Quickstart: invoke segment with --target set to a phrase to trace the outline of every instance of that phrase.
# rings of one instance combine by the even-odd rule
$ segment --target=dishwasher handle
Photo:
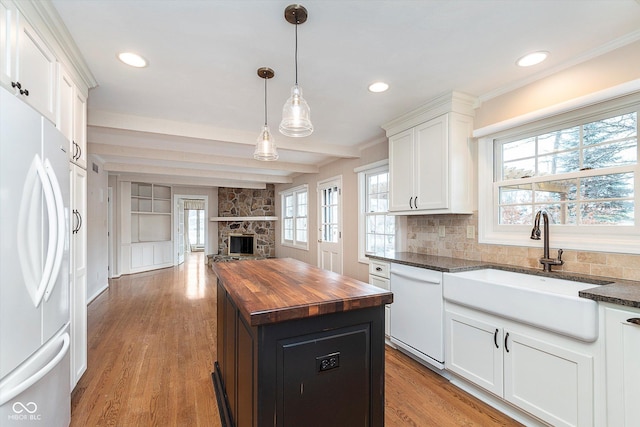
[[[408,274],[401,272],[392,269],[391,272],[392,277],[393,275],[406,279],[427,284],[440,285],[442,281],[438,281],[430,280],[422,278],[409,274]]]

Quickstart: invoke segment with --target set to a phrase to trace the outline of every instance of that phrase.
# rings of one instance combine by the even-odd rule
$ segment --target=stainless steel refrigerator
[[[3,88],[0,88],[0,427],[36,425],[49,427],[68,426],[70,422],[70,357],[69,353],[70,291],[69,228],[70,178],[68,157],[66,151],[69,143],[51,122]]]

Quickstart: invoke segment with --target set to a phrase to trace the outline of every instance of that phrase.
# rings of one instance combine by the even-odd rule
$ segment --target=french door
[[[318,222],[319,226],[318,241],[318,265],[320,268],[342,274],[343,266],[342,231],[342,194],[341,196],[342,176],[325,181],[319,182],[317,190],[318,194],[319,218]]]

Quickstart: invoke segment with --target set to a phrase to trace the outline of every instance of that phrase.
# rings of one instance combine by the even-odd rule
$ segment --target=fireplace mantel
[[[249,221],[274,221],[278,220],[278,216],[245,216],[243,217],[210,217],[209,221],[214,222],[228,222]]]

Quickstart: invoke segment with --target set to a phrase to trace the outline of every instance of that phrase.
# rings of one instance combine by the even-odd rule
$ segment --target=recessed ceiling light
[[[389,87],[389,85],[383,82],[375,82],[371,84],[370,84],[368,88],[369,91],[372,92],[377,93],[386,91]]]
[[[147,62],[144,58],[139,55],[135,53],[129,52],[123,52],[118,54],[118,59],[124,63],[133,67],[142,68],[147,66]]]
[[[525,67],[535,65],[542,62],[547,58],[549,53],[545,51],[539,51],[537,52],[530,53],[518,59],[516,63],[518,66]]]

